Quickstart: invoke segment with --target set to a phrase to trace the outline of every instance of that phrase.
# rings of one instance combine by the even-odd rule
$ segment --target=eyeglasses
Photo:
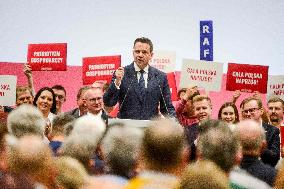
[[[96,98],[92,98],[87,100],[90,101],[91,103],[95,103],[97,101],[101,101],[102,99],[102,97],[98,97]]]
[[[55,97],[59,97],[57,98],[61,101],[64,100],[64,96],[62,95],[56,95],[55,93]]]
[[[253,113],[255,113],[256,110],[259,110],[259,108],[250,108],[252,109],[242,110],[243,115],[244,114]]]

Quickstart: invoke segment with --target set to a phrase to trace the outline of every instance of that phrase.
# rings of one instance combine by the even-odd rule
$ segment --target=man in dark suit
[[[134,62],[126,67],[121,67],[116,70],[109,88],[104,95],[104,104],[110,107],[114,106],[119,101],[119,112],[118,117],[124,119],[129,119],[148,120],[155,117],[158,117],[159,113],[159,105],[160,107],[160,111],[164,116],[176,117],[176,113],[171,101],[171,95],[166,74],[153,67],[148,64],[153,55],[153,45],[150,39],[142,37],[143,38],[137,38],[134,42],[133,52]]]
[[[241,162],[240,167],[245,170],[252,175],[265,182],[271,186],[273,186],[275,179],[277,173],[275,169],[269,165],[262,162],[259,158],[263,154],[262,151],[265,147],[266,143],[265,136],[265,131],[263,127],[253,120],[244,120],[246,121],[241,121],[238,125],[238,134],[241,142],[242,148],[243,158]]]
[[[262,151],[261,155],[261,159],[263,163],[271,165],[274,168],[280,158],[280,139],[279,134],[280,132],[278,128],[263,122],[262,120],[263,108],[261,100],[258,98],[252,97],[248,97],[242,101],[241,106],[240,104],[243,119],[250,119],[255,121],[260,124],[264,128],[266,137],[267,145],[267,147]]]
[[[86,105],[85,102],[84,95],[87,90],[91,88],[90,86],[85,86],[80,88],[77,94],[77,103],[78,107],[68,112],[65,113],[71,115],[75,118],[79,118],[81,116],[86,114],[88,110]]]

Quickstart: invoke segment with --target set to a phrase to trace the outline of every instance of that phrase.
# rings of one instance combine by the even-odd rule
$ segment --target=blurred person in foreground
[[[266,148],[262,151],[261,155],[261,159],[265,164],[269,164],[274,168],[280,158],[280,139],[279,135],[280,133],[279,129],[269,124],[264,122],[262,118],[264,111],[261,99],[260,98],[252,97],[248,97],[242,101],[240,105],[243,119],[246,120],[253,120],[258,123],[258,124],[264,128],[266,137],[266,144],[267,142]]]
[[[139,160],[139,166],[141,171],[135,178],[130,180],[129,184],[125,187],[126,189],[131,188],[175,188],[177,185],[180,177],[182,173],[188,162],[188,147],[185,138],[182,126],[169,118],[155,120],[150,122],[148,126],[145,130],[143,140],[142,138],[141,153]]]

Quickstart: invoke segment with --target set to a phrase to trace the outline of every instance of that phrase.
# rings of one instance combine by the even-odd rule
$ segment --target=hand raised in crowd
[[[104,86],[106,83],[106,81],[96,81],[90,86],[93,88],[99,88],[103,90]]]
[[[182,97],[181,95],[181,98],[187,101],[190,99],[192,99],[192,97],[198,90],[197,86],[193,86],[195,87],[191,87],[187,88],[185,93]]]
[[[240,90],[236,90],[235,92],[234,90],[232,102],[235,103],[236,103],[237,99],[239,98],[241,94]]]
[[[31,78],[32,76],[32,70],[30,66],[29,64],[28,66],[27,62],[24,66],[24,67],[23,71],[27,78]]]
[[[124,68],[123,67],[119,67],[115,72],[116,80],[115,81],[116,85],[120,86],[118,85],[120,85],[124,75]]]
[[[261,99],[261,95],[259,91],[254,91],[252,96],[255,98],[260,99]]]

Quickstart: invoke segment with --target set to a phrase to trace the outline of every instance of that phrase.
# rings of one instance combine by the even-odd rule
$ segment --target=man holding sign
[[[104,95],[104,102],[106,106],[113,106],[119,101],[119,112],[118,117],[124,119],[129,119],[148,120],[158,116],[158,108],[160,104],[160,110],[163,115],[172,117],[176,117],[176,113],[171,101],[171,95],[166,74],[149,65],[149,62],[153,55],[153,45],[150,39],[142,37],[143,38],[137,38],[134,42],[133,52],[134,62],[126,67],[121,67],[116,70],[109,88]]]

